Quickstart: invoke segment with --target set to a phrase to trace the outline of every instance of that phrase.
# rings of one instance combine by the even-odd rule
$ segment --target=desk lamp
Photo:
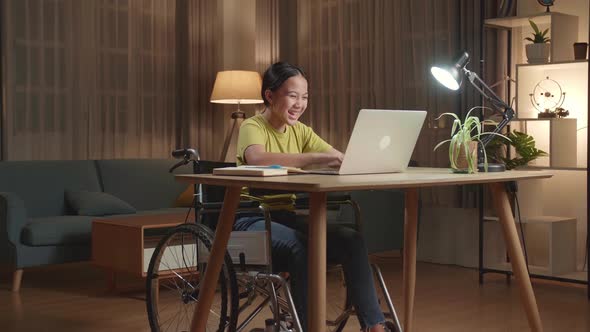
[[[236,155],[235,151],[236,147],[239,128],[246,115],[240,109],[240,104],[259,104],[263,103],[261,95],[261,78],[257,71],[246,71],[232,70],[230,71],[222,71],[218,72],[216,78],[210,100],[211,103],[230,104],[238,104],[237,110],[231,114],[230,127],[226,135],[220,161],[234,162]]]
[[[467,78],[473,87],[483,96],[485,100],[489,101],[496,109],[503,110],[502,114],[503,118],[501,122],[495,128],[492,133],[500,133],[503,128],[509,123],[514,116],[514,110],[498,96],[493,91],[489,86],[485,84],[477,74],[467,69],[466,66],[469,61],[469,56],[467,52],[463,52],[453,66],[449,67],[441,67],[435,66],[431,67],[431,72],[437,81],[449,89],[456,91],[461,86],[463,74]],[[485,171],[484,164],[484,150],[486,145],[492,140],[495,135],[491,134],[483,137],[478,145],[478,170],[481,172]],[[505,164],[488,164],[487,172],[500,172],[505,171]]]

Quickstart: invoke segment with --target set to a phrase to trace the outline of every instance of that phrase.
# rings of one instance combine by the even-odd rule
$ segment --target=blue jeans
[[[361,234],[352,228],[340,225],[328,224],[327,233],[327,258],[329,262],[342,265],[347,287],[348,296],[356,310],[359,321],[363,329],[386,321],[378,302],[376,291],[364,241]],[[307,331],[307,293],[306,295],[308,277],[307,254],[307,224],[302,220],[298,220],[293,213],[277,213],[273,215],[271,227],[272,237],[272,253],[273,271],[278,272],[289,272],[292,293],[298,315],[304,331]],[[263,217],[257,216],[238,216],[234,229],[240,231],[254,231],[265,230],[265,222]]]

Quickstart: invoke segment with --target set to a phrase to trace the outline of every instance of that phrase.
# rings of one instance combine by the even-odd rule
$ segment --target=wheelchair
[[[258,213],[264,216],[266,230],[262,232],[233,232],[229,242],[206,325],[206,331],[233,332],[303,331],[290,292],[288,276],[281,273],[273,273],[271,253],[271,213],[265,205],[255,201],[241,201],[237,212],[248,213]],[[146,280],[146,304],[149,323],[152,331],[189,331],[194,311],[198,301],[200,282],[207,268],[207,261],[214,237],[214,232],[204,221],[216,218],[221,209],[225,188],[203,185],[195,185],[195,223],[189,222],[188,212],[186,223],[172,229],[161,238],[150,260]],[[328,266],[328,280],[335,277],[338,282],[328,282],[328,294],[326,330],[341,332],[355,313],[347,294],[342,271],[338,266]],[[394,331],[403,331],[378,265],[371,264],[375,278],[378,282],[379,299],[390,329]],[[232,164],[219,162],[201,161],[196,149],[181,149],[173,152],[173,156],[182,159],[169,170],[191,163],[194,173],[210,173],[213,168],[227,166]],[[340,206],[346,205],[354,211],[355,221],[353,227],[360,228],[360,208],[347,194],[328,197],[328,212],[338,213]],[[307,197],[298,194],[295,205],[300,212],[307,207]],[[258,315],[267,314],[263,327],[252,327]]]

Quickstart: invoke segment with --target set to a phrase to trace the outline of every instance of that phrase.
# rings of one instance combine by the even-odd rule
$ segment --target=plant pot
[[[455,154],[456,157],[454,165],[451,162],[453,172],[460,173],[474,173],[478,172],[477,163],[477,148],[478,144],[477,141],[471,141],[467,143],[468,145],[468,149],[469,153],[468,156],[465,152],[464,143],[456,147]],[[471,166],[469,165],[471,160]]]
[[[531,44],[527,44],[525,47],[527,58],[529,64],[539,64],[548,63],[549,61],[550,47],[550,43],[535,43]]]
[[[574,50],[574,59],[577,60],[585,60],[586,58],[588,43],[582,42],[577,42],[573,44]]]

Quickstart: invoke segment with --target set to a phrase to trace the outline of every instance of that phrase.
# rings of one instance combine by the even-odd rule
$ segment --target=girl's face
[[[306,109],[308,100],[308,84],[306,79],[301,75],[289,77],[276,91],[266,90],[265,95],[270,104],[269,108],[275,120],[287,125],[292,126],[296,124],[299,118]]]

